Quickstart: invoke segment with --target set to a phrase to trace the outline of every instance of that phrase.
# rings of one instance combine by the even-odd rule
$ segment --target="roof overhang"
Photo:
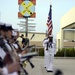
[[[65,31],[75,31],[75,29],[62,29]]]

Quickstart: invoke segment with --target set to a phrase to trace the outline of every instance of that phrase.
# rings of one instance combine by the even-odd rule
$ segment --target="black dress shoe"
[[[48,72],[52,72],[54,71],[48,70],[46,71]]]
[[[46,68],[45,66],[44,68]]]

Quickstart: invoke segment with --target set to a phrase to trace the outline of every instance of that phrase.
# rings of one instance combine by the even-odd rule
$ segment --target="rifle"
[[[23,55],[22,56],[20,59],[20,64],[22,69],[26,75],[28,75],[28,73],[23,67],[23,63],[26,61],[28,61],[32,69],[33,67],[34,69],[34,66],[32,62],[30,60],[31,58],[38,55],[36,52],[31,52],[33,53],[27,53]],[[16,44],[20,47],[19,48],[21,51],[22,53],[22,51],[27,49],[28,47],[28,49],[34,47],[35,45],[28,46],[24,48],[21,48],[17,40]]]
[[[31,41],[32,39],[35,35],[34,32],[30,39]]]
[[[28,49],[26,48],[31,48],[35,46],[35,45],[28,46],[23,48],[20,47],[22,46],[20,46],[18,41],[16,41],[15,44],[17,44],[19,48],[20,52],[23,52],[21,51]]]
[[[30,60],[33,56],[37,56],[37,53],[35,52],[33,53],[27,53],[23,55],[22,56],[20,59],[20,65],[25,74],[27,75],[28,73],[23,67],[23,63],[27,60],[32,68],[34,68],[34,66]],[[21,53],[22,51],[28,49],[26,48],[31,48],[35,46],[35,45],[28,46],[24,48],[21,48],[21,47],[18,42],[19,41],[14,42],[17,44],[20,50]]]
[[[31,52],[33,53],[28,53],[24,55],[21,57],[21,61],[23,62],[27,60],[31,66],[33,69],[34,67],[35,66],[31,63],[30,59],[33,58],[33,57],[38,55],[37,52]]]
[[[21,64],[20,64],[25,74],[28,75],[28,73],[23,67],[23,63],[27,60],[29,63],[32,69],[33,67],[34,69],[34,66],[32,62],[30,60],[31,58],[38,55],[37,52],[31,52],[33,53],[29,53],[22,55],[20,60]]]
[[[28,75],[28,73],[23,67],[22,62],[20,65],[23,70],[25,74],[26,75]],[[21,72],[20,71],[20,73],[21,73]]]
[[[25,58],[30,57],[37,56],[37,52],[30,52],[32,53],[27,53],[21,56],[21,58]]]
[[[28,46],[24,48],[22,48],[22,50],[26,50],[25,49],[34,47],[36,45],[30,45],[32,46]]]

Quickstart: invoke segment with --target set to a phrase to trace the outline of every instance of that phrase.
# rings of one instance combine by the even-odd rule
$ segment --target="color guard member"
[[[45,46],[45,56],[46,60],[45,58],[46,63],[46,67],[45,65],[47,72],[53,72],[53,64],[54,56],[56,53],[56,45],[53,41],[53,35],[49,35],[48,38],[49,39],[44,40],[43,43]]]

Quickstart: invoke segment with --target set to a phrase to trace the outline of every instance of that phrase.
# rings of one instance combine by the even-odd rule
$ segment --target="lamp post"
[[[28,18],[26,18],[26,30],[25,28],[26,32],[25,30],[26,34],[26,37],[28,37]]]

